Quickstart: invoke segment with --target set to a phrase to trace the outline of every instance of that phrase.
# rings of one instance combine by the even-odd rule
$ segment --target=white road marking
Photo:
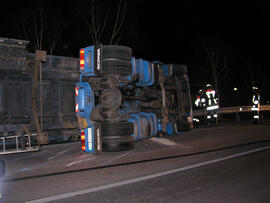
[[[135,183],[151,179],[168,175],[200,167],[215,163],[220,162],[239,157],[258,152],[270,149],[270,146],[266,146],[268,147],[264,147],[251,150],[227,156],[220,158],[191,165],[167,171],[144,176],[128,180],[120,181],[115,183],[104,185],[99,186],[82,190],[77,191],[68,193],[65,193],[40,199],[29,201],[26,203],[44,203],[52,201],[56,201],[61,199],[70,198],[75,196],[82,195],[99,191],[117,187],[133,183]]]
[[[71,149],[67,149],[62,151],[61,151],[55,154],[55,155],[48,158],[47,159],[47,160],[51,160],[69,151],[71,151]]]
[[[94,156],[92,157],[88,158],[84,161],[88,161],[96,158],[98,156]]]
[[[18,171],[30,171],[32,169],[30,168],[23,168]]]
[[[154,137],[156,138],[151,138],[151,140],[157,142],[157,143],[169,146],[173,146],[177,144],[176,143],[168,139],[164,138],[158,138]]]
[[[76,160],[78,161],[74,161],[66,165],[65,167],[69,167],[76,164],[82,163],[84,160]]]
[[[65,167],[69,167],[76,164],[80,164],[80,163],[88,161],[93,159],[97,157],[95,156],[91,157],[90,157],[86,159],[82,159],[75,161],[72,162],[66,165],[65,166]]]

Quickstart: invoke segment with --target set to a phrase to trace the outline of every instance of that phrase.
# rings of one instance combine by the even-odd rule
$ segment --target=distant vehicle
[[[185,65],[169,64],[165,64],[156,61],[152,62],[145,60],[132,57],[132,51],[129,47],[114,45],[102,45],[98,46],[90,46],[80,50],[80,81],[76,83],[75,92],[75,109],[81,133],[82,150],[93,153],[97,153],[102,151],[115,151],[132,149],[135,141],[150,137],[157,136],[179,134],[191,128],[192,118],[192,108],[190,94],[190,90],[187,67]]]

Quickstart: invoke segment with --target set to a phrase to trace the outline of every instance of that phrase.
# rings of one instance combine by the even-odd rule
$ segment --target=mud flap
[[[98,125],[94,125],[94,126],[89,127],[84,130],[85,136],[85,151],[93,154],[100,155],[102,152],[102,142],[101,133],[100,129]]]

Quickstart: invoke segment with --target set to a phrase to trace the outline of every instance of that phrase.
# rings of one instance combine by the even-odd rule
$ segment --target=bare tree
[[[115,39],[116,45],[119,42],[120,38],[119,33],[121,29],[125,16],[126,10],[126,1],[124,1],[124,5],[122,7],[122,1],[120,0],[118,6],[115,22],[113,30],[111,37],[110,44],[112,44]],[[116,37],[119,36],[118,38]]]
[[[229,81],[229,77],[232,72],[232,67],[230,63],[230,57],[224,45],[220,42],[212,40],[203,43],[203,46],[210,64],[210,72],[212,75],[213,82],[216,89],[217,95],[220,96],[220,91],[221,93],[224,89],[225,85],[224,84],[225,80]]]
[[[56,24],[54,24],[54,28],[50,31],[52,32],[47,33],[47,35],[49,38],[48,43],[48,47],[47,49],[49,54],[52,55],[59,40],[61,36],[62,32],[62,27]]]
[[[31,15],[25,14],[27,17],[27,21],[22,23],[22,27],[25,38],[30,42],[31,50],[31,51],[38,50],[46,50],[49,54],[53,54],[53,52],[60,38],[62,32],[63,26],[62,28],[61,18],[57,17],[55,17],[52,21],[50,18],[47,11],[44,8],[40,7],[30,14]]]
[[[50,19],[50,17],[42,6],[33,12],[29,12],[33,15],[28,16],[28,21],[23,24],[23,31],[32,48],[32,51],[37,50],[45,50],[51,54],[52,54],[59,39],[61,32],[61,27],[59,23],[59,19],[54,16]],[[34,120],[37,132],[37,140],[39,145],[48,143],[47,136],[42,132],[43,122],[42,110],[43,106],[42,99],[43,94],[42,91],[43,88],[42,83],[42,67],[41,63],[42,57],[38,57],[40,54],[46,57],[46,52],[36,52],[36,57],[34,69],[33,74],[32,100],[33,120]],[[39,97],[40,109],[38,116],[37,105],[37,98],[38,76],[39,78],[40,93]]]
[[[109,8],[105,8],[100,2],[96,2],[95,0],[91,0],[90,4],[87,9],[87,15],[82,15],[82,16],[88,27],[88,34],[89,32],[91,38],[91,42],[95,45],[96,45],[100,43],[109,44],[118,44],[121,39],[121,31],[125,17],[126,13],[126,0],[119,0],[117,7],[109,6]]]
[[[268,67],[268,65],[262,63],[264,62],[257,60],[253,58],[254,59],[247,59],[245,62],[245,66],[247,71],[243,73],[246,81],[247,87],[256,86],[258,87],[259,85],[260,90],[264,89],[267,87],[268,81],[269,80],[268,77],[269,74],[267,73]]]

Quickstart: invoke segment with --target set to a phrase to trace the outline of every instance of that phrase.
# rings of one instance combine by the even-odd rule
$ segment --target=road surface
[[[0,183],[1,197],[1,202],[140,202],[270,202],[270,173],[270,125],[255,125],[253,126],[239,126],[196,129],[181,136],[154,138],[136,143],[135,150],[113,153],[105,153],[100,156],[96,156],[81,152],[78,143],[45,146],[40,152],[24,154],[9,155],[4,158],[7,164],[7,174]]]

